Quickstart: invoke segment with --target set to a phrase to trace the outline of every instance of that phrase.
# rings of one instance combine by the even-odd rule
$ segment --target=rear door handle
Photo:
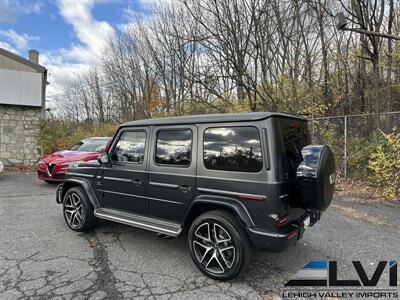
[[[192,188],[187,185],[181,185],[180,187],[179,185],[179,190],[180,190],[184,193],[186,193],[190,192],[191,189]]]
[[[141,185],[142,185],[142,181],[138,179],[134,179],[136,180],[133,180],[134,185],[138,186]]]

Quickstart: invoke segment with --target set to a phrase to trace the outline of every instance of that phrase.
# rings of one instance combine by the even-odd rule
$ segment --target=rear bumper
[[[259,250],[264,250],[274,252],[281,252],[286,248],[296,243],[296,241],[302,238],[305,231],[303,220],[304,221],[309,215],[310,219],[310,226],[312,226],[318,221],[320,217],[320,213],[315,213],[309,212],[304,215],[295,223],[290,224],[285,229],[280,232],[275,232],[263,230],[255,228],[246,228],[247,233],[254,247]]]

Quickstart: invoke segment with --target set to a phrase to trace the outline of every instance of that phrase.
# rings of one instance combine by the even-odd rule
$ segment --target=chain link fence
[[[400,112],[386,112],[388,113],[355,115],[335,116],[331,116],[311,119],[309,123],[311,136],[314,143],[321,144],[328,144],[332,149],[336,158],[336,164],[338,176],[342,178],[361,179],[369,175],[368,163],[370,155],[375,151],[380,144],[384,144],[384,137],[381,133],[387,133],[400,132]]]

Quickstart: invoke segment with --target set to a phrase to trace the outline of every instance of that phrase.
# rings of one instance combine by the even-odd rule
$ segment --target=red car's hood
[[[57,164],[70,163],[68,162],[83,161],[96,160],[100,154],[101,153],[95,152],[71,151],[67,150],[66,150],[62,150],[64,151],[60,151],[47,155],[46,155],[41,159],[46,163]]]

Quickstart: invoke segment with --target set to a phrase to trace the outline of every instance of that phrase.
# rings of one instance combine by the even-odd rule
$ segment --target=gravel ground
[[[34,173],[0,173],[0,299],[34,298],[41,299],[116,299],[120,298],[201,299],[228,299],[232,298],[253,299],[270,299],[273,294],[284,290],[283,285],[311,259],[337,260],[339,265],[339,276],[350,277],[354,274],[351,260],[360,260],[371,275],[379,260],[400,259],[399,249],[400,243],[400,206],[393,204],[376,204],[360,199],[336,198],[319,223],[307,231],[303,239],[294,246],[281,253],[258,253],[248,272],[229,282],[219,282],[204,277],[193,264],[184,237],[170,240],[156,237],[154,233],[110,222],[103,222],[93,232],[77,233],[68,229],[62,217],[61,206],[55,203],[55,186],[36,180]],[[385,271],[381,282],[384,286],[388,276]]]

